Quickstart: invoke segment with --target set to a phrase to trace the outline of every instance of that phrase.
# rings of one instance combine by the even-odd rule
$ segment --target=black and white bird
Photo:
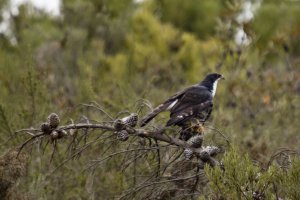
[[[219,80],[225,78],[221,74],[215,73],[211,73],[206,76],[203,81],[197,84],[187,88],[179,92],[172,96],[163,103],[158,106],[150,113],[141,120],[140,125],[144,126],[148,123],[160,113],[164,111],[170,111],[170,118],[166,126],[176,125],[180,125],[185,122],[193,118],[199,119],[203,122],[207,120],[210,115],[212,109],[213,101],[216,92],[217,86]],[[206,116],[203,115],[203,111],[206,111]]]

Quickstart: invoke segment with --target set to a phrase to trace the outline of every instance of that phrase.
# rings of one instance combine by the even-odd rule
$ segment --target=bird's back
[[[194,86],[187,90],[186,91],[184,94],[178,101],[170,110],[170,114],[171,118],[172,116],[177,114],[190,107],[196,106],[204,102],[208,101],[212,101],[213,97],[211,92],[205,87],[200,85],[196,85],[198,86]]]

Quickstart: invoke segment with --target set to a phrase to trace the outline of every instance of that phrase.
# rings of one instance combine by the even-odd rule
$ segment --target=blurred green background
[[[147,0],[143,1],[123,0],[62,0],[60,16],[52,16],[27,4],[21,5],[18,13],[10,17],[10,34],[0,33],[0,131],[1,151],[4,152],[28,138],[22,135],[14,136],[14,131],[27,127],[38,127],[51,112],[57,112],[64,122],[77,117],[84,111],[78,104],[96,101],[113,115],[123,110],[135,112],[138,99],[147,99],[155,106],[177,91],[201,80],[207,73],[216,72],[223,74],[227,80],[219,83],[213,113],[209,125],[219,129],[244,152],[248,152],[254,159],[265,162],[277,148],[286,147],[299,150],[300,132],[300,107],[300,1],[282,0],[247,1],[243,0]],[[63,160],[64,152],[60,151],[50,165],[49,160],[51,148],[42,156],[38,148],[33,148],[28,168],[28,173],[19,186],[19,191],[28,193],[37,199],[87,199],[92,195],[88,186],[91,178],[82,170],[88,161],[98,157],[97,144],[88,150],[85,156],[69,163],[49,177],[45,175]],[[109,199],[118,194],[126,187],[123,180],[123,175],[112,165],[99,168],[93,191],[104,199]],[[0,4],[2,11],[7,8],[8,1],[2,0]],[[95,119],[101,119],[98,113],[90,116]],[[62,147],[68,143],[60,142]]]

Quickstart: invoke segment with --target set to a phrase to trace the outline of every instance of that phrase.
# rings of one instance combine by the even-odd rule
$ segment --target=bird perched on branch
[[[197,84],[187,88],[179,92],[172,96],[163,103],[158,106],[150,113],[142,119],[140,125],[144,126],[148,123],[160,113],[164,111],[170,111],[170,118],[168,122],[167,121],[167,126],[176,125],[180,126],[180,125],[193,118],[199,119],[203,122],[208,119],[212,110],[213,102],[213,98],[215,95],[218,81],[225,78],[221,74],[215,73],[211,73],[206,76],[203,81]],[[206,115],[202,114],[206,111]]]

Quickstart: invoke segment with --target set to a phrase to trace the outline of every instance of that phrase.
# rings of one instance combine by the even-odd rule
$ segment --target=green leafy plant
[[[212,192],[211,197],[213,199],[252,199],[256,200],[261,199],[280,199],[278,198],[297,199],[299,196],[300,192],[294,188],[299,188],[299,181],[297,181],[300,175],[299,166],[300,168],[299,157],[292,160],[287,169],[283,169],[280,165],[273,163],[269,166],[265,167],[251,160],[248,154],[241,155],[236,147],[234,147],[227,151],[222,159],[223,163],[223,168],[210,168],[208,167],[205,169],[208,176],[210,188]]]

